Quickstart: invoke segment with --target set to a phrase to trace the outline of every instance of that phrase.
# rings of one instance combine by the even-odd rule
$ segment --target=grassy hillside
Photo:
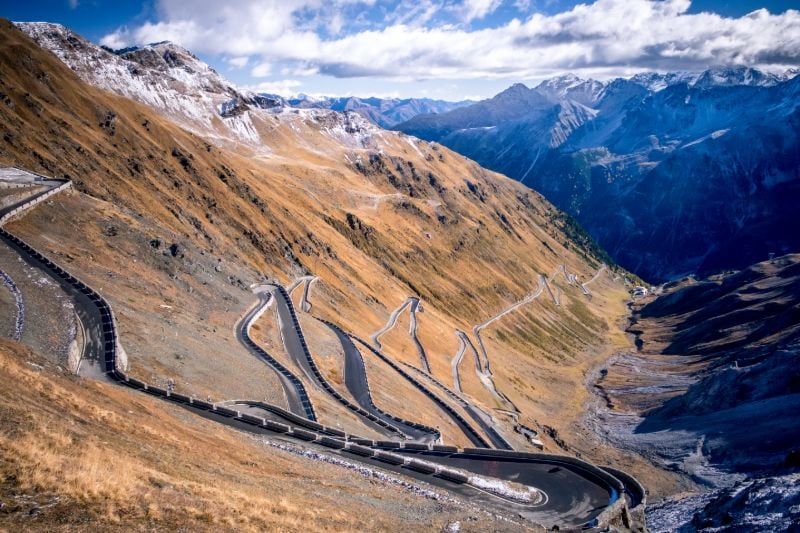
[[[322,278],[312,291],[313,312],[367,338],[408,295],[418,295],[424,303],[418,331],[438,380],[451,384],[450,362],[458,346],[455,329],[467,330],[535,290],[539,273],[552,273],[562,263],[586,281],[602,262],[588,241],[572,241],[576,229],[537,193],[435,144],[422,143],[398,133],[378,131],[366,147],[355,147],[332,135],[330,126],[301,115],[262,116],[255,122],[271,156],[217,144],[181,129],[150,108],[83,83],[53,55],[40,48],[9,23],[0,23],[0,131],[0,162],[73,179],[78,192],[55,197],[8,227],[103,292],[115,310],[133,374],[159,384],[173,378],[178,391],[219,400],[245,397],[283,402],[275,376],[236,342],[231,327],[255,300],[248,287],[267,278],[285,282],[310,271]],[[558,280],[564,291],[561,307],[543,297],[483,331],[498,388],[512,400],[527,424],[543,429],[548,446],[583,437],[557,432],[577,417],[588,394],[583,383],[586,371],[625,341],[616,326],[625,313],[625,288],[603,275],[592,287],[592,298]],[[409,418],[431,408],[427,400],[415,389],[392,389],[399,379],[384,365],[367,360],[371,382],[388,384],[380,393],[380,406]],[[386,352],[392,357],[417,365],[416,352],[405,347],[408,336],[387,337]],[[474,375],[464,380],[465,392],[490,410],[499,406]],[[511,419],[495,410],[492,414],[521,448],[526,440],[513,432]],[[348,416],[333,402],[324,410],[325,423]],[[274,318],[269,313],[259,322],[266,332]],[[464,375],[473,368],[465,356]]]
[[[343,467],[303,458],[262,443],[260,439],[187,413],[181,409],[113,385],[78,379],[20,344],[0,339],[0,386],[4,392],[0,420],[0,528],[29,531],[165,530],[224,531],[304,530],[310,522],[319,531],[387,530],[399,527],[412,531],[430,530],[458,520],[470,530],[482,531],[499,527],[489,516],[474,512],[457,503],[421,496],[388,482],[366,478]]]

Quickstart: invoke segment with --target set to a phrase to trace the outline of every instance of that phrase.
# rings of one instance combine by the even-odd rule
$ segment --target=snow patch
[[[424,158],[424,156],[420,150],[419,149],[415,141],[416,139],[412,137],[403,135],[403,137],[406,142],[414,149],[419,156]]]
[[[508,482],[503,480],[478,476],[469,476],[469,483],[476,487],[497,495],[520,502],[532,504],[539,504],[546,501],[546,495],[538,489],[529,486]]]
[[[700,138],[683,145],[681,148],[683,149],[687,148],[691,146],[697,145],[709,139],[715,140],[723,136],[730,131],[729,127],[728,129],[723,129],[717,130],[711,133]]]

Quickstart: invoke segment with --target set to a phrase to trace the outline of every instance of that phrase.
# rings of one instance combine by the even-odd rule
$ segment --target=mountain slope
[[[423,139],[439,141],[452,132],[463,130],[467,131],[477,128],[490,128],[498,124],[514,120],[520,117],[541,112],[549,108],[552,104],[547,97],[529,89],[521,84],[515,84],[491,99],[483,101],[439,115],[420,115],[394,128]]]
[[[518,84],[490,100],[441,115],[422,115],[397,126],[398,130],[439,142],[535,188],[561,208],[573,215],[619,263],[653,282],[693,272],[704,274],[726,268],[742,268],[773,253],[787,253],[800,247],[789,207],[798,200],[800,149],[798,130],[798,78],[789,74],[778,76],[743,67],[694,73],[650,74],[598,84],[568,76],[549,80],[530,90]],[[463,117],[476,116],[474,125]]]
[[[458,346],[457,328],[464,332],[535,289],[538,276],[563,264],[582,279],[590,280],[601,264],[579,230],[537,194],[446,149],[374,127],[358,115],[319,110],[249,108],[242,113],[255,125],[265,151],[253,158],[253,146],[231,144],[214,125],[199,137],[166,119],[171,113],[161,100],[144,105],[85,83],[52,54],[38,47],[11,26],[3,30],[2,90],[10,103],[0,107],[3,127],[2,161],[74,178],[78,193],[54,198],[48,209],[37,209],[11,225],[11,230],[80,273],[87,282],[102,289],[116,313],[133,375],[154,383],[175,382],[176,391],[214,399],[265,398],[279,404],[284,401],[274,375],[235,340],[230,329],[256,300],[247,287],[266,278],[287,282],[310,271],[321,277],[312,294],[313,313],[365,338],[385,324],[390,311],[412,294],[424,299],[418,327],[434,376],[445,383],[451,377],[451,360]],[[583,396],[581,372],[602,356],[609,343],[620,342],[608,333],[624,311],[625,289],[606,275],[596,283],[590,300],[576,286],[564,287],[563,306],[541,303],[508,320],[502,329],[486,333],[496,386],[516,404],[527,425],[559,426],[565,413],[574,416]],[[465,444],[465,437],[418,391],[411,389],[404,397],[385,391],[380,407],[406,418],[440,426],[446,442]],[[522,449],[530,445],[481,381],[465,379],[465,391],[493,416],[504,435]],[[371,430],[345,409],[320,393],[318,411],[322,420],[368,436]],[[398,378],[384,365],[368,360],[374,382],[392,384]],[[416,364],[419,358],[391,341],[387,350],[395,360]],[[319,351],[341,363],[326,347],[337,338],[319,333]],[[266,332],[274,325],[266,314],[257,326]],[[574,397],[546,393],[574,389]],[[544,332],[532,339],[531,330]]]
[[[245,112],[250,107],[274,107],[280,104],[278,100],[249,93],[243,93],[234,87],[214,70],[182,47],[166,42],[122,50],[117,53],[97,46],[60,24],[38,23],[21,23],[17,25],[39,44],[53,52],[84,81],[124,96],[130,97],[163,111],[166,116],[192,131],[212,132],[239,142],[258,143],[258,135]]]
[[[110,384],[77,378],[45,357],[20,344],[0,338],[0,384],[4,393],[0,430],[0,482],[1,524],[5,529],[33,531],[58,530],[86,531],[99,529],[137,531],[188,529],[195,531],[299,529],[313,523],[316,529],[390,529],[399,525],[418,532],[457,521],[474,524],[475,530],[498,528],[496,521],[480,513],[468,519],[458,504],[446,498],[437,500],[387,481],[364,477],[340,466],[312,460],[267,444],[265,439],[241,433],[152,398]]]

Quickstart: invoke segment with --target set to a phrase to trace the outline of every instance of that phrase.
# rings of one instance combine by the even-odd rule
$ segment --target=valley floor
[[[627,329],[638,348],[618,351],[588,376],[587,385],[593,392],[583,423],[603,443],[645,460],[670,477],[671,484],[631,466],[650,491],[648,521],[654,531],[692,531],[699,528],[731,527],[750,531],[783,531],[798,519],[800,496],[797,487],[800,396],[797,389],[800,322],[800,256],[793,254],[760,263],[742,271],[722,275],[703,281],[689,279],[670,285],[661,297],[644,299],[635,304]]]

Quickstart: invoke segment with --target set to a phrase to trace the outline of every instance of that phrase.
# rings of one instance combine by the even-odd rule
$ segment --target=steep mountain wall
[[[566,77],[550,80],[531,90],[518,84],[491,99],[444,114],[418,116],[395,128],[425,139],[438,141],[487,167],[517,179],[543,193],[554,204],[573,215],[619,263],[654,283],[693,272],[705,275],[727,268],[743,268],[774,253],[779,255],[800,249],[792,208],[800,193],[800,140],[797,134],[800,124],[800,78],[768,74],[746,68],[710,70],[699,74],[638,75],[630,80],[614,80],[605,84]]]

